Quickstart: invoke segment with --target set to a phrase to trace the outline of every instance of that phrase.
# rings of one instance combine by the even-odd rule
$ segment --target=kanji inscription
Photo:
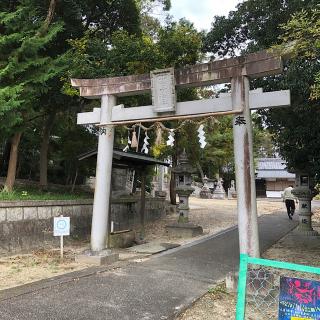
[[[242,116],[237,116],[235,119],[235,125],[242,126],[240,125],[245,125],[246,123],[246,121],[244,117]]]
[[[171,68],[168,69],[158,70],[151,72],[152,94],[152,101],[156,112],[174,112],[175,110],[176,97],[175,96],[174,70]]]

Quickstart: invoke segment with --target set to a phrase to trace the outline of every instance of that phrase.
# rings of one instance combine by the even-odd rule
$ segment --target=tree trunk
[[[175,182],[175,176],[174,172],[171,171],[170,182],[170,202],[172,205],[176,205],[176,199]]]
[[[143,239],[144,239],[145,235],[145,198],[146,194],[145,190],[146,184],[146,176],[143,170],[141,172],[141,200],[140,215],[141,231],[140,238]]]
[[[45,30],[46,32],[53,18],[55,11],[56,4],[56,0],[51,0],[50,2],[48,11],[47,16],[45,20],[44,25]]]
[[[203,182],[204,174],[201,166],[199,161],[197,161],[196,165],[198,170],[199,170],[201,178],[202,183]]]
[[[18,149],[22,133],[23,132],[18,132],[14,134],[14,135],[11,142],[11,146],[9,164],[8,168],[6,182],[5,180],[4,190],[8,192],[12,192],[13,188],[15,182],[17,165],[18,153]]]
[[[2,157],[0,167],[0,176],[5,176],[7,172],[8,168],[9,161],[10,157],[11,143],[11,139],[8,139],[5,143],[4,151]]]
[[[73,193],[75,188],[76,181],[78,176],[78,166],[76,169],[75,175],[72,186],[71,191],[71,193]]]
[[[49,6],[46,18],[41,29],[39,30],[38,34],[39,36],[43,36],[48,30],[49,26],[51,23],[52,22],[55,11],[55,7],[56,7],[57,0],[51,0]]]
[[[48,153],[50,134],[53,127],[54,120],[55,116],[55,113],[53,113],[48,116],[43,129],[43,133],[41,145],[40,150],[40,161],[39,165],[40,181],[39,183],[41,188],[42,189],[46,190],[48,185],[47,175],[48,161]]]
[[[170,182],[170,186],[169,184],[170,192],[170,202],[172,205],[176,205],[176,191],[175,189],[176,185],[175,174],[171,169]],[[177,156],[175,153],[172,157],[172,166],[173,168],[176,167],[177,163]]]

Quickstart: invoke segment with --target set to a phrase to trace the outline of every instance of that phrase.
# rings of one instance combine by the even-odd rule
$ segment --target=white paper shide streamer
[[[124,147],[123,151],[126,152],[130,149],[131,142],[130,138],[130,134],[128,134],[127,144],[125,148]]]
[[[144,152],[146,154],[150,153],[149,152],[149,148],[148,150],[149,143],[148,140],[150,139],[147,134],[147,131],[145,134],[144,143],[141,150],[142,154]]]
[[[198,129],[198,131],[197,129],[198,135],[200,146],[202,149],[206,146],[207,142],[205,141],[205,137],[204,126],[205,125],[201,124]]]
[[[171,146],[171,148],[174,144],[175,139],[174,138],[175,134],[173,129],[170,129],[168,137],[168,140],[166,142],[167,146]]]

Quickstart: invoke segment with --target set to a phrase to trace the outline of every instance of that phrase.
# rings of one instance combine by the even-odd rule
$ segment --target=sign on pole
[[[70,234],[70,217],[65,217],[62,216],[58,217],[54,217],[54,236],[60,236],[60,256],[62,260],[63,258],[63,236],[71,235]]]
[[[54,217],[54,236],[65,236],[70,235],[70,217],[65,217],[61,216],[59,217]]]
[[[320,268],[309,266],[278,261],[251,257],[245,254],[240,254],[240,259],[237,303],[236,312],[236,320],[240,320],[251,319],[253,315],[255,319],[267,319],[290,320],[316,320],[320,319],[320,282],[313,278],[319,279],[320,273]],[[297,277],[292,277],[293,271],[296,272]],[[308,279],[300,278],[303,273]]]

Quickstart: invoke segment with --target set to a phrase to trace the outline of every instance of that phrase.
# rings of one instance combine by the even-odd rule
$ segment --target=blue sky
[[[212,22],[215,15],[227,15],[229,11],[234,10],[236,5],[243,1],[239,0],[178,0],[171,0],[171,9],[169,13],[177,20],[184,17],[190,21],[194,23],[195,27],[199,30],[205,29],[209,30]]]

